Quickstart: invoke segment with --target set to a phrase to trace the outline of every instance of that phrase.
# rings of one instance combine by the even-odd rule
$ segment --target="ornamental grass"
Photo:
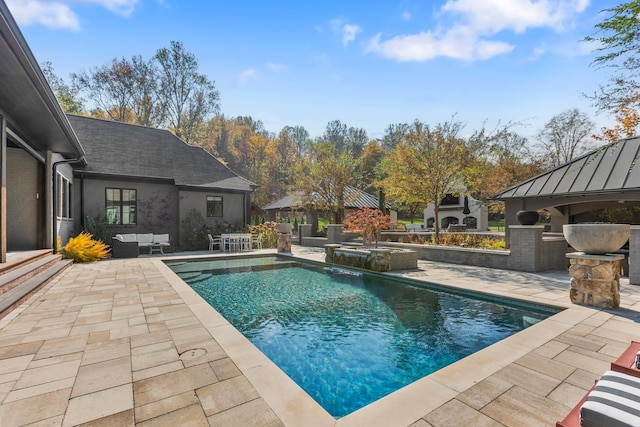
[[[62,249],[62,256],[67,259],[71,259],[75,262],[92,262],[109,257],[110,255],[110,247],[101,241],[94,240],[92,234],[85,232],[83,232],[75,237],[70,238],[67,244]]]

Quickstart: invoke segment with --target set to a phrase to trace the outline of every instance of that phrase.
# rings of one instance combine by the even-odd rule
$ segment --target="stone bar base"
[[[291,233],[277,233],[277,252],[279,253],[283,252],[284,253],[291,253],[292,235]]]
[[[606,309],[616,309],[620,305],[619,282],[620,261],[624,258],[624,255],[613,254],[601,255],[590,255],[580,252],[565,254],[570,261],[569,271],[571,278],[570,301],[575,304],[591,306]]]

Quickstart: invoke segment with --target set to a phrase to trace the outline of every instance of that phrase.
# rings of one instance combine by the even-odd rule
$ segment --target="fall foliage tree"
[[[431,126],[416,120],[400,142],[393,148],[384,162],[383,167],[386,178],[382,180],[381,184],[389,198],[399,203],[405,204],[419,202],[425,206],[429,203],[434,203],[434,219],[435,243],[439,242],[439,212],[441,203],[447,194],[459,191],[464,186],[464,172],[467,166],[468,150],[466,142],[460,135],[463,125],[460,121],[453,119]]]
[[[365,244],[370,244],[373,240],[375,248],[377,248],[381,230],[389,229],[394,225],[389,215],[385,215],[381,210],[365,207],[354,212],[347,214],[344,220],[343,227],[346,231],[360,232],[363,236]]]
[[[616,124],[611,128],[602,127],[600,135],[594,135],[593,138],[597,140],[609,143],[617,140],[621,138],[628,138],[636,135],[637,130],[640,125],[640,115],[634,106],[638,95],[636,95],[627,103],[625,102],[619,106],[615,114]]]

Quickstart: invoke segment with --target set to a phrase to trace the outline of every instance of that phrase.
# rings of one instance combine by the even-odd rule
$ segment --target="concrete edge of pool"
[[[155,264],[180,297],[187,303],[193,312],[281,420],[288,426],[302,425],[333,426],[370,426],[409,425],[484,379],[576,325],[594,313],[589,309],[559,302],[553,305],[565,309],[545,320],[400,389],[346,416],[336,420],[236,329],[167,266],[162,259],[154,259]],[[519,300],[550,306],[550,300],[531,296]],[[436,283],[443,286],[475,291],[468,285],[455,286],[450,284]],[[486,294],[512,298],[503,292],[495,292],[485,289]]]

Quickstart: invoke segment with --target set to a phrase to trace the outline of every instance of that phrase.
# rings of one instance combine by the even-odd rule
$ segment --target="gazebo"
[[[267,212],[267,218],[270,220],[276,220],[276,214],[285,212],[304,211],[306,215],[310,216],[309,222],[317,220],[314,204],[321,201],[325,204],[334,202],[321,195],[316,193],[311,196],[311,204],[305,205],[305,198],[303,192],[297,191],[265,206],[262,209]],[[366,207],[376,210],[379,206],[378,198],[364,191],[358,189],[352,186],[345,187],[345,209],[347,212]],[[396,220],[396,213],[391,211],[392,220]],[[391,209],[391,204],[385,203],[386,209]]]
[[[562,232],[562,225],[576,221],[580,214],[610,207],[621,207],[640,206],[640,165],[636,164],[640,157],[640,137],[634,137],[616,141],[598,148],[553,169],[508,188],[493,196],[493,200],[500,200],[505,202],[506,239],[509,240],[509,225],[517,225],[516,212],[523,210],[545,210],[550,216],[550,232]]]

